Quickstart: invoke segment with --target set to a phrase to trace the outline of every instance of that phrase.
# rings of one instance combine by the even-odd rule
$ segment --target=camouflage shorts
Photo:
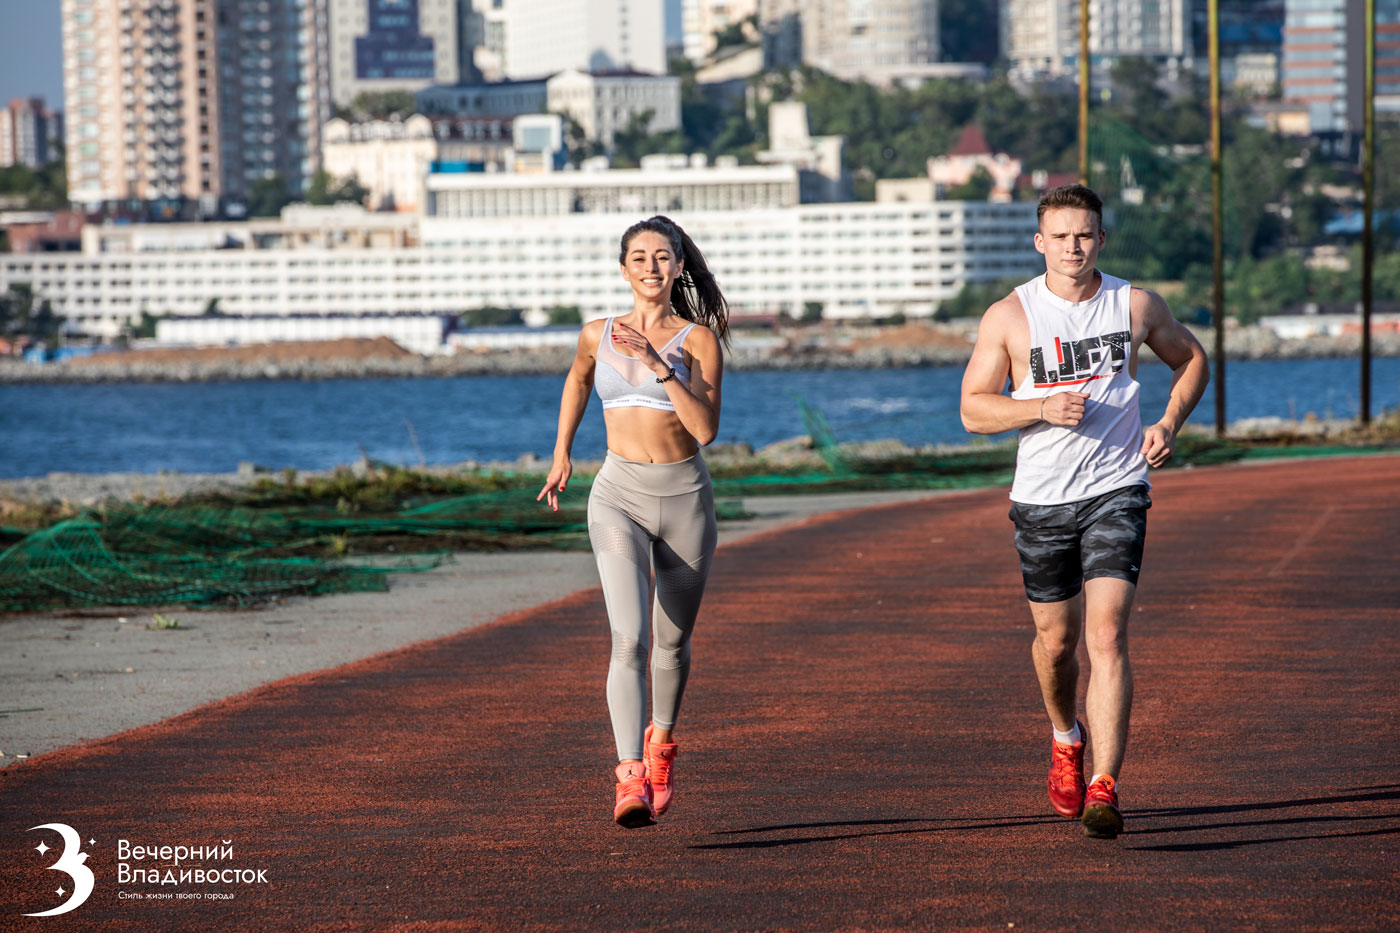
[[[1145,542],[1147,509],[1152,505],[1146,486],[1133,485],[1084,500],[1060,505],[1035,505],[1013,502],[1009,516],[1015,524],[1014,539],[1020,559],[1027,598],[1034,602],[1057,602],[1071,598],[1081,592],[1083,580],[1099,577],[1116,577],[1137,584]]]

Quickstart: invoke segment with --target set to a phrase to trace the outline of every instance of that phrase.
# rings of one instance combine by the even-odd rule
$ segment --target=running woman
[[[673,734],[690,664],[690,642],[717,539],[711,481],[698,448],[715,440],[720,415],[722,364],[720,340],[727,340],[728,306],[697,247],[677,224],[660,215],[630,226],[621,237],[621,273],[632,289],[634,306],[629,314],[586,323],[563,390],[553,467],[540,494],[554,510],[571,474],[571,447],[593,386],[602,400],[607,439],[606,461],[595,477],[588,504],[588,523],[611,629],[612,648],[606,690],[617,750],[615,822],[629,828],[651,825],[671,804],[674,787],[672,772],[678,749]],[[647,724],[647,671],[650,653],[652,720]],[[655,569],[654,604],[650,592]]]
[[[1046,271],[991,306],[983,317],[962,385],[961,414],[966,430],[984,435],[1019,429],[1018,457],[1010,497],[1014,536],[1035,629],[1032,658],[1053,730],[1048,790],[1053,809],[1067,818],[1081,817],[1087,836],[1113,839],[1124,827],[1118,801],[1118,778],[1127,740],[1133,685],[1126,631],[1142,560],[1150,486],[1147,472],[1171,459],[1176,436],[1203,393],[1209,378],[1205,351],[1157,294],[1098,271],[1095,263],[1106,241],[1100,197],[1082,185],[1065,185],[1047,192],[1039,201],[1035,246],[1045,257]],[[1174,373],[1164,417],[1144,430],[1139,413],[1138,352],[1144,342]],[[1085,722],[1076,717],[1077,649],[1082,633],[1090,663]],[[1094,772],[1086,790],[1082,758],[1088,734],[1094,737]]]

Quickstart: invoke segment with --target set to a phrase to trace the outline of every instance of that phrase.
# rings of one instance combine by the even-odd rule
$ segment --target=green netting
[[[569,498],[556,514],[534,500],[538,485],[413,503],[391,512],[344,514],[340,509],[315,506],[247,507],[229,503],[126,504],[91,510],[25,536],[0,555],[0,612],[68,606],[185,604],[205,608],[253,603],[281,595],[384,590],[388,574],[428,570],[446,561],[451,550],[533,547],[586,548],[587,479],[570,483]],[[724,519],[742,516],[738,502],[721,502],[716,509]],[[384,551],[424,552],[386,557]]]
[[[383,590],[387,573],[425,570],[442,562],[443,555],[409,557],[371,563],[325,555],[334,543],[306,537],[306,528],[246,509],[197,507],[147,507],[130,505],[88,512],[30,534],[0,555],[0,610],[24,610],[62,606],[183,603],[199,606],[245,604],[276,595]],[[320,548],[322,555],[296,552]]]

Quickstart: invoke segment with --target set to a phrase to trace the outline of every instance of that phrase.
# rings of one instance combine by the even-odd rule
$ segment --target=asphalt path
[[[608,640],[599,591],[592,588],[472,630],[320,672],[289,678],[138,730],[43,755],[0,772],[0,927],[7,929],[890,929],[894,928],[1395,929],[1400,926],[1400,595],[1400,456],[1221,467],[1158,473],[1131,643],[1138,692],[1121,791],[1128,831],[1113,841],[1092,840],[1050,810],[1044,789],[1050,734],[1028,659],[1031,630],[1012,548],[1004,489],[956,495],[820,518],[721,549],[694,641],[694,665],[681,723],[676,802],[658,827],[628,831],[611,824],[611,741],[603,695]],[[64,903],[73,881],[49,867],[65,847],[45,822],[74,827],[96,882],[87,903],[58,918],[23,918]],[[196,858],[173,851],[180,846],[214,846]]]

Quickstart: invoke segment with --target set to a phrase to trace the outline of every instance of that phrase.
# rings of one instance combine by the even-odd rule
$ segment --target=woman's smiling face
[[[627,247],[622,267],[622,273],[637,296],[653,302],[669,297],[673,283],[682,271],[683,263],[674,253],[671,240],[657,232],[643,230],[633,237]]]

